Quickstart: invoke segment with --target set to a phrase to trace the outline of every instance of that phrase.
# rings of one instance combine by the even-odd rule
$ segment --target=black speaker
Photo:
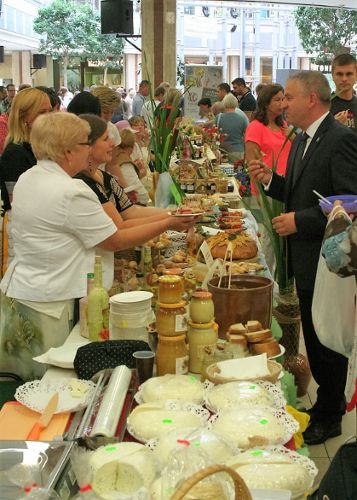
[[[133,27],[133,4],[131,0],[101,0],[101,34],[117,34],[132,35],[134,34]]]
[[[0,63],[4,63],[5,57],[4,50],[4,46],[0,46]]]
[[[33,54],[33,62],[32,67],[35,69],[39,69],[48,67],[47,66],[46,55],[44,54]]]

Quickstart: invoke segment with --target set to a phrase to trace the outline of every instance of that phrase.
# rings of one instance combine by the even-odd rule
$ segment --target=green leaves
[[[306,7],[299,7],[294,11],[295,22],[298,28],[303,47],[307,53],[317,53],[317,57],[313,61],[320,64],[325,64],[330,63],[332,58],[340,52],[343,48],[352,46],[354,42],[357,32],[357,11],[340,8],[336,9],[328,8]]]

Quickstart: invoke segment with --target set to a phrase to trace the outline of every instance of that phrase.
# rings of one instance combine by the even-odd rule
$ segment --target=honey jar
[[[190,319],[195,323],[208,323],[212,321],[214,317],[214,304],[212,298],[212,294],[205,290],[198,290],[194,292],[191,299],[189,308],[190,312]]]
[[[156,329],[159,335],[166,336],[176,336],[187,332],[187,318],[185,304],[186,306],[186,301],[182,301],[177,303],[172,304],[162,303],[158,303],[156,315]]]
[[[215,349],[218,336],[217,327],[213,320],[208,323],[194,323],[189,321],[188,335],[189,351],[189,371],[193,373],[201,373],[202,363],[205,351],[206,348]]]
[[[188,374],[188,348],[185,341],[185,334],[170,337],[159,335],[158,343],[156,353],[156,363],[157,375],[159,376],[167,374]]]
[[[181,277],[177,275],[164,275],[159,278],[158,283],[158,298],[160,303],[174,304],[179,302],[182,300],[182,296],[184,292],[183,281]]]

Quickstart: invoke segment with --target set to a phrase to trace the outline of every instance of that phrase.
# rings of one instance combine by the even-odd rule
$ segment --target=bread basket
[[[235,500],[252,500],[252,497],[243,479],[239,475],[236,471],[229,467],[222,465],[212,465],[214,466],[207,467],[199,471],[188,478],[183,482],[179,489],[175,492],[171,498],[171,500],[183,500],[186,494],[198,483],[203,479],[209,476],[220,472],[224,472],[228,473],[233,481],[235,490]]]
[[[267,360],[267,366],[270,373],[266,375],[252,378],[234,378],[224,377],[219,375],[220,370],[216,363],[209,365],[206,369],[206,378],[210,381],[215,384],[221,384],[229,382],[241,380],[248,381],[266,380],[272,383],[276,383],[281,373],[283,368],[281,364],[277,362],[272,360]]]

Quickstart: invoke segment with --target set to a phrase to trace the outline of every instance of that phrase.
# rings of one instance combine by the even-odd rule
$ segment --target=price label
[[[213,257],[212,256],[211,251],[206,241],[204,241],[201,246],[199,250],[202,254],[204,258],[205,262],[208,267],[210,267],[213,265],[214,261]]]

